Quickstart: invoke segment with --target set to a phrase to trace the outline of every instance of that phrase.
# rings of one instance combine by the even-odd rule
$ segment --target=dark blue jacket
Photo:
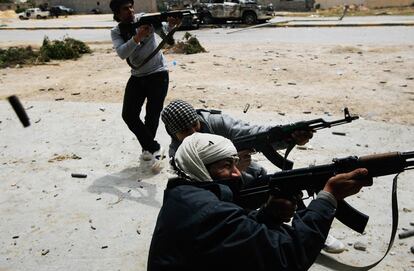
[[[335,208],[330,202],[324,199],[314,199],[305,210],[296,213],[291,226],[284,224],[271,225],[263,211],[248,212],[232,202],[232,191],[228,186],[216,183],[209,183],[195,184],[177,179],[169,180],[164,196],[163,205],[159,213],[152,239],[147,267],[149,271],[178,270],[182,271],[191,270],[229,271],[234,270],[240,271],[245,270],[253,271],[266,270],[307,270],[314,262],[323,246],[335,214]]]

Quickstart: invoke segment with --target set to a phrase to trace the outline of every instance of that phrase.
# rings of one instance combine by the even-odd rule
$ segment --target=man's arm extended
[[[225,114],[211,114],[208,119],[209,123],[215,134],[218,134],[230,139],[231,140],[241,136],[251,135],[267,131],[272,127],[263,125],[252,125],[248,123],[241,120],[237,120]],[[288,144],[284,141],[280,141],[272,146],[276,149],[283,149],[287,148]]]

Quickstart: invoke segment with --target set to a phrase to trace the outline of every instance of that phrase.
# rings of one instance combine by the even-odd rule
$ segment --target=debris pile
[[[83,54],[91,53],[91,49],[83,42],[78,40],[67,37],[62,40],[56,40],[50,41],[48,37],[45,37],[42,45],[39,50],[34,50],[31,46],[23,47],[11,47],[7,49],[0,49],[0,68],[14,67],[18,68],[22,65],[36,65],[43,64],[51,60],[74,59],[78,59]]]
[[[205,48],[200,44],[199,40],[188,32],[186,32],[183,37],[182,41],[177,41],[175,44],[168,48],[167,49],[166,53],[189,54],[194,54],[199,53],[206,52]]]

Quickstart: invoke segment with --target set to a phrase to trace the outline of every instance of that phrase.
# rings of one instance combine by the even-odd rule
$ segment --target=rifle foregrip
[[[406,165],[406,162],[399,152],[390,152],[388,153],[376,154],[359,157],[358,161],[359,167],[363,167],[368,169],[368,174],[372,177],[376,177],[399,173],[403,171]]]

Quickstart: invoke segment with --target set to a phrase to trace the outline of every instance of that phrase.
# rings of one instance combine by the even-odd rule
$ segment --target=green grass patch
[[[35,50],[31,47],[11,47],[7,49],[0,49],[0,68],[15,67],[18,65],[36,65],[43,64],[52,60],[56,60],[77,59],[84,54],[91,53],[91,50],[84,42],[67,37],[62,40],[56,40],[50,41],[48,37],[45,37],[42,45],[39,50]]]
[[[17,65],[27,65],[25,64],[31,65],[35,64],[38,60],[39,56],[39,52],[32,49],[33,48],[29,46],[24,48],[16,47],[11,47],[7,49],[0,49],[0,68],[13,67]]]

